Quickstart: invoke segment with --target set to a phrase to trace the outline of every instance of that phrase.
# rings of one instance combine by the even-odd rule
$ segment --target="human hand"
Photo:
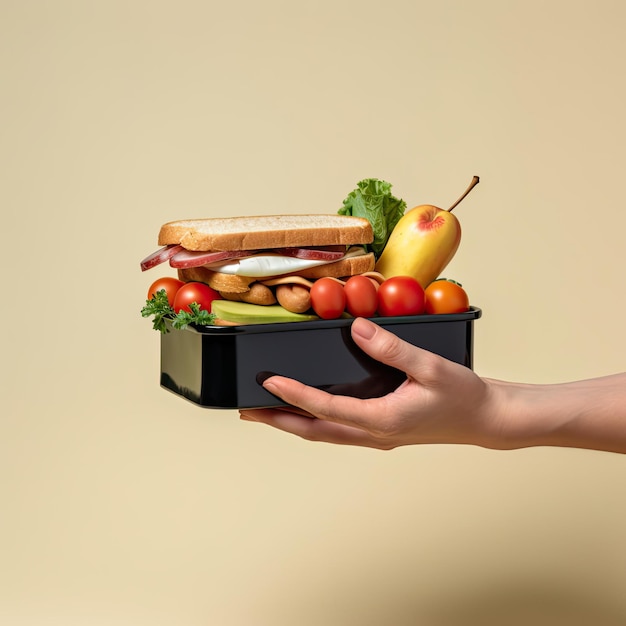
[[[356,344],[371,357],[406,373],[407,379],[394,391],[380,398],[362,399],[331,394],[282,376],[273,376],[264,381],[263,386],[271,393],[279,397],[291,406],[277,409],[240,410],[241,419],[261,422],[309,440],[364,446],[388,450],[403,445],[426,443],[459,443],[498,447],[498,425],[493,408],[495,399],[491,382],[481,378],[468,368],[410,344],[368,320],[356,318],[351,327],[352,336]]]

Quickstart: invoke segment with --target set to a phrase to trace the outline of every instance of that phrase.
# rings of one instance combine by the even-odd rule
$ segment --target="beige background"
[[[259,425],[239,422],[236,412],[203,411],[158,388],[158,336],[138,314],[153,276],[140,273],[138,262],[154,248],[160,223],[176,218],[278,212],[334,212],[360,178],[384,177],[409,204],[450,204],[477,173],[482,182],[456,212],[464,227],[463,243],[446,274],[464,283],[485,316],[476,324],[475,368],[484,375],[540,383],[589,377],[625,370],[624,228],[626,4],[616,1],[331,1],[315,2],[0,1],[0,204],[3,213],[2,404],[0,427],[0,622],[8,624],[197,626],[576,624],[626,624],[626,459],[607,453],[546,449],[500,452],[449,446],[415,447],[385,453],[308,443]]]

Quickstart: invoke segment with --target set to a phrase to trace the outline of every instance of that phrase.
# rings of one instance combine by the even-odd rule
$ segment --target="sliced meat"
[[[211,252],[197,251],[191,251],[183,249],[170,258],[170,265],[174,268],[181,269],[185,269],[207,265],[218,262],[226,261],[232,259],[245,257],[253,255],[256,251],[215,251]]]
[[[172,244],[163,247],[153,253],[141,261],[140,265],[142,271],[145,271],[163,263],[171,259],[175,255],[185,249],[181,246],[176,244]]]

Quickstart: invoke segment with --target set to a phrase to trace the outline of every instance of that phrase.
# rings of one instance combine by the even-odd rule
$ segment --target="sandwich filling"
[[[367,254],[363,246],[341,246],[298,248],[294,247],[277,249],[259,250],[211,251],[190,251],[177,244],[164,246],[147,257],[141,263],[141,269],[145,271],[168,261],[170,266],[176,269],[186,269],[202,267],[226,274],[254,277],[264,277],[303,270]]]
[[[363,247],[353,246],[344,254],[340,254],[337,258],[317,259],[303,258],[285,255],[275,252],[265,252],[242,258],[229,260],[225,262],[220,261],[203,265],[208,269],[225,274],[262,278],[297,272],[307,269],[363,255],[366,253]]]

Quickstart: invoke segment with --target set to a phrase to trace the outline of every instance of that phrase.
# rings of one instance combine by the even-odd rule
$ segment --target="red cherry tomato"
[[[339,282],[329,277],[325,277],[315,281],[310,291],[311,305],[316,314],[323,319],[335,319],[340,317],[344,311],[346,306],[346,298],[343,285]]]
[[[187,282],[178,290],[174,299],[173,308],[177,314],[182,309],[191,312],[189,305],[195,302],[203,309],[210,311],[212,300],[221,299],[220,294],[204,283],[196,282]]]
[[[344,287],[344,291],[346,298],[346,307],[348,312],[355,317],[371,317],[375,315],[378,307],[378,301],[377,290],[373,282],[365,276],[358,275],[349,278]]]
[[[385,280],[380,286],[378,290],[378,311],[381,316],[394,316],[417,315],[424,313],[425,300],[424,295],[424,291],[419,282],[415,279],[409,276],[395,276]]]
[[[440,314],[466,312],[469,308],[469,298],[467,293],[459,283],[446,279],[438,279],[429,284],[425,291],[425,307],[426,313],[433,314]]]
[[[162,277],[153,282],[148,291],[147,297],[149,301],[159,290],[165,290],[169,304],[173,306],[174,299],[177,292],[185,283],[182,281],[172,277]]]

